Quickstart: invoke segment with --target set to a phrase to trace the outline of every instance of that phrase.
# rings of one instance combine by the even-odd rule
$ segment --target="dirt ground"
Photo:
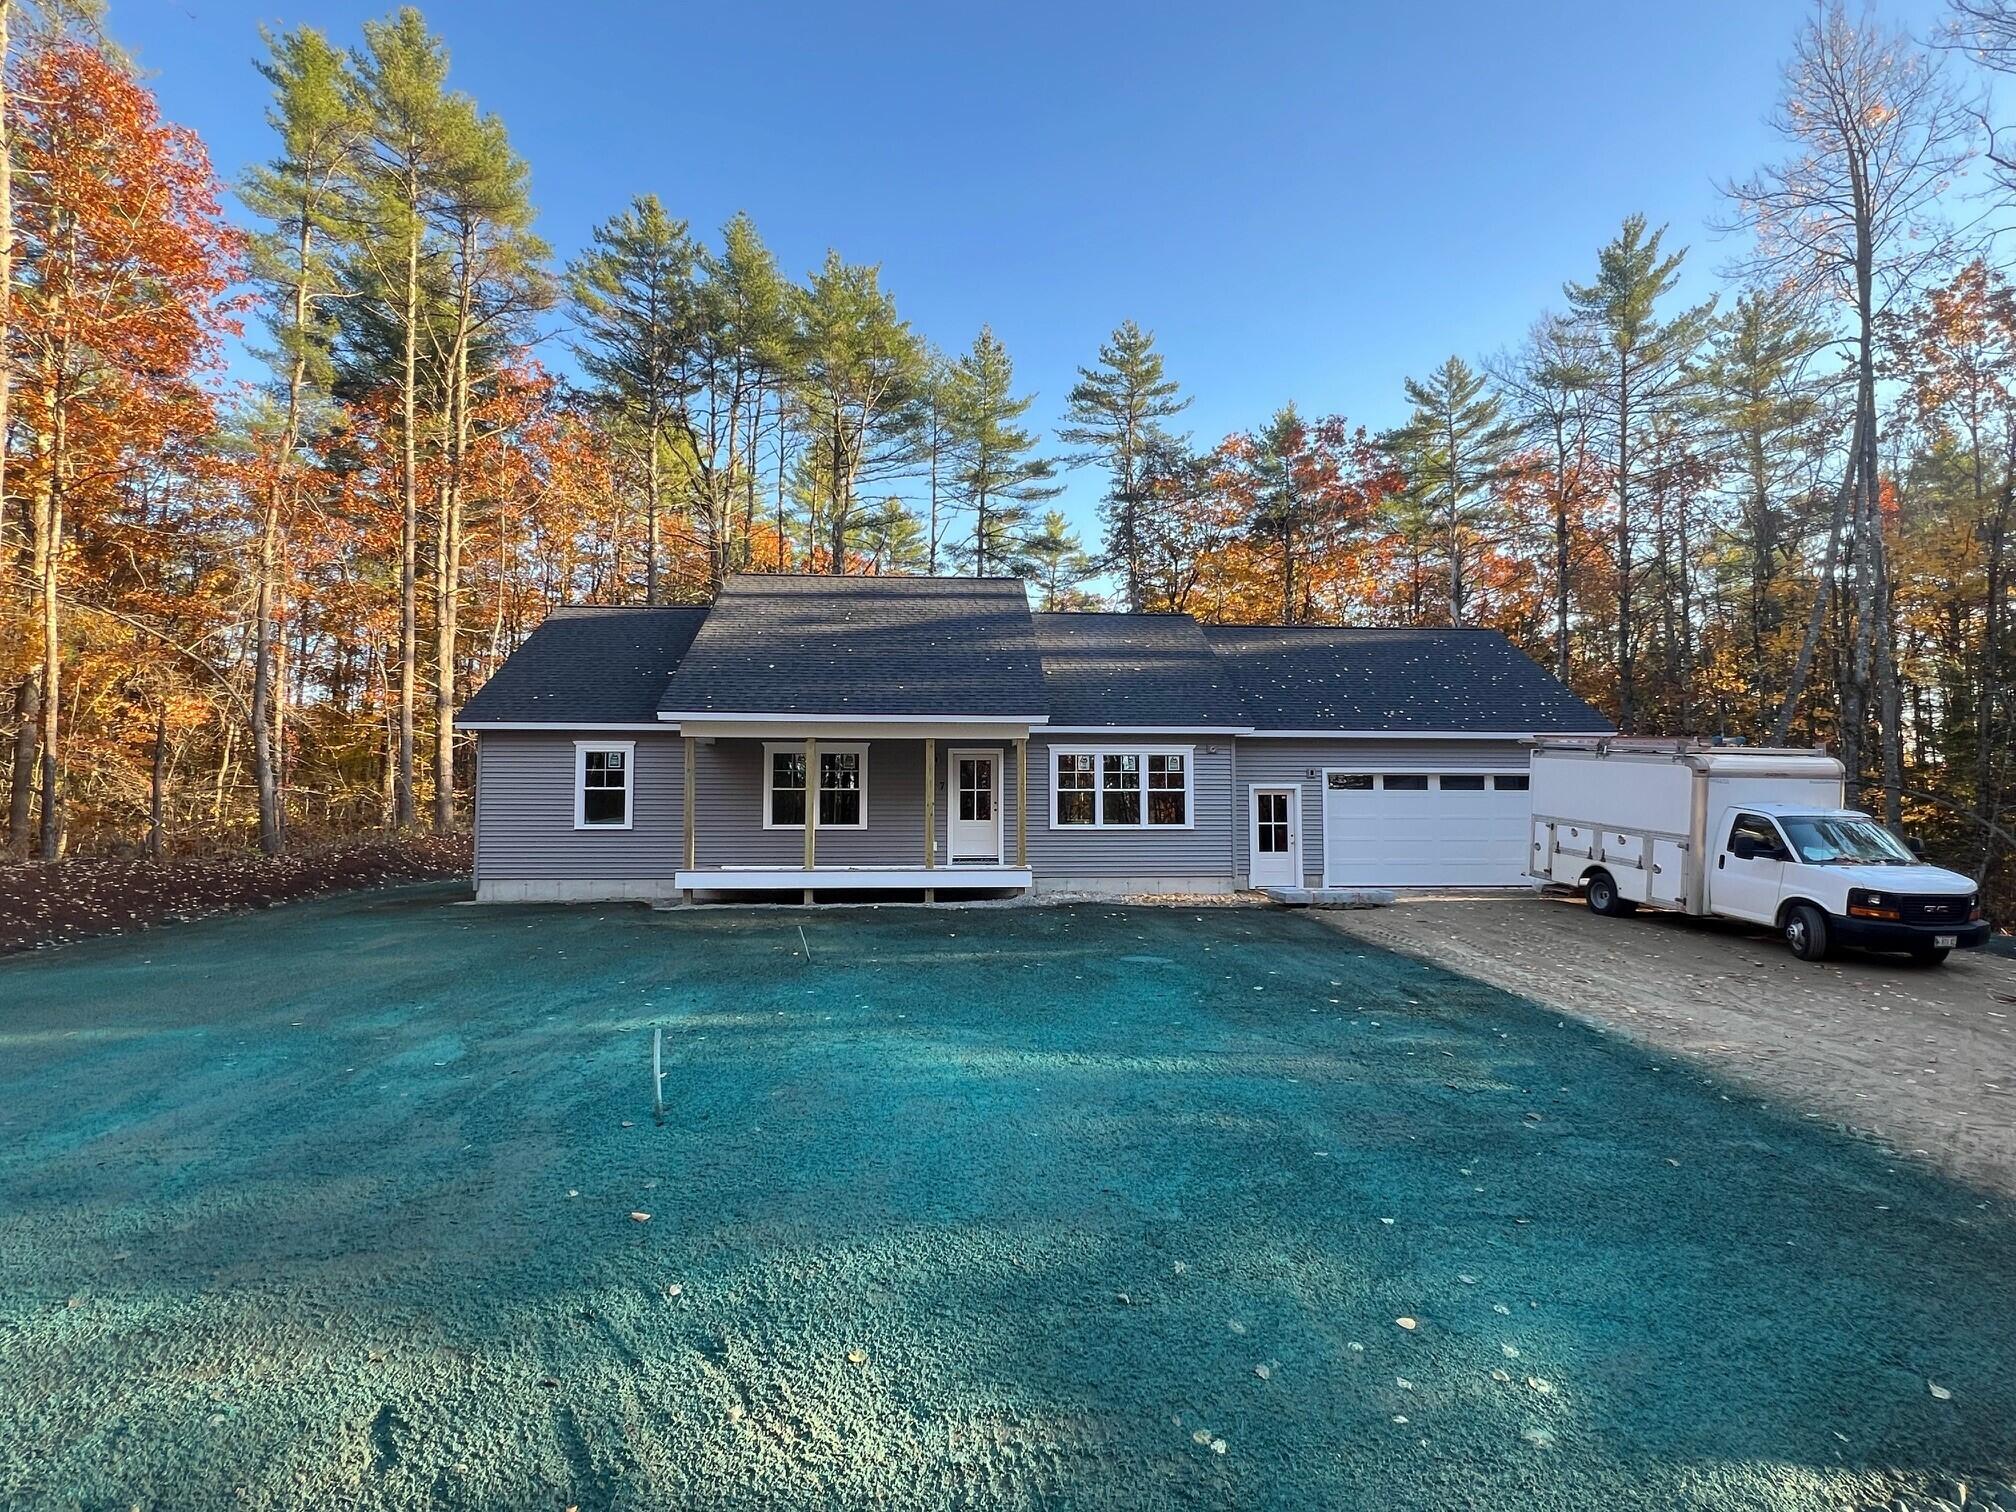
[[[469,835],[415,835],[392,839],[371,838],[303,848],[275,860],[251,852],[165,859],[79,857],[52,863],[0,861],[0,956],[108,934],[117,934],[354,889],[449,879],[469,875],[472,849]]]
[[[1596,918],[1573,896],[1405,896],[1392,908],[1323,915],[1351,935],[1505,988],[1648,1045],[1690,1056],[1787,1101],[1814,1118],[1831,1118],[2005,1195],[2016,1194],[2016,961],[1982,951],[1957,952],[1940,968],[1919,968],[1898,958],[1850,953],[1827,963],[1799,962],[1774,936],[1723,922],[1646,912],[1627,919]]]

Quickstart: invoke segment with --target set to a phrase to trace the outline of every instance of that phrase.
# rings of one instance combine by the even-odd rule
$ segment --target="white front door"
[[[948,811],[948,859],[955,864],[978,861],[998,864],[1001,858],[1000,753],[991,751],[953,751],[949,752],[950,788]]]
[[[1254,887],[1277,886],[1301,887],[1303,881],[1300,854],[1300,789],[1293,787],[1254,787],[1250,794],[1249,885]]]

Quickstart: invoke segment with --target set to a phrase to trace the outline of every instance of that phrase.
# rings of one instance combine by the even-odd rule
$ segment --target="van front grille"
[[[1903,895],[1897,901],[1903,922],[1930,924],[1961,923],[1967,922],[1971,909],[1971,898],[1964,896],[1936,895]]]

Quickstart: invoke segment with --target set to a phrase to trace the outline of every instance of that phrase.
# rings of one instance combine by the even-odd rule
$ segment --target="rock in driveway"
[[[1361,909],[1391,905],[1395,900],[1394,890],[1379,888],[1332,888],[1268,887],[1261,890],[1273,902],[1288,907],[1312,907],[1328,909]]]

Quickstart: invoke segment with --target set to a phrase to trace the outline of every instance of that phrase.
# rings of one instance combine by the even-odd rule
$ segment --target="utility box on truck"
[[[1843,765],[1824,751],[1717,746],[1698,741],[1598,738],[1539,738],[1531,757],[1529,873],[1538,881],[1583,887],[1594,912],[1621,916],[1643,904],[1698,915],[1717,915],[1778,928],[1801,957],[1823,956],[1838,944],[1901,951],[1936,962],[1949,950],[1984,944],[1987,934],[1972,879],[1922,863],[1905,844],[1868,815],[1845,807]]]

